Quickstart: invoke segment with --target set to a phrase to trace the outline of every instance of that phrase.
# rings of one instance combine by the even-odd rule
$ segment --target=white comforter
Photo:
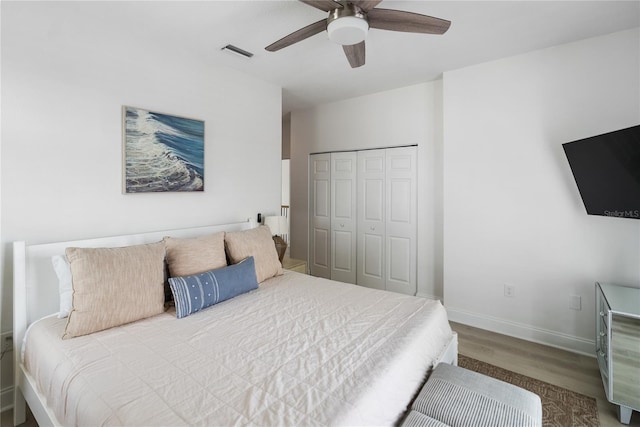
[[[205,425],[390,425],[402,414],[427,372],[453,335],[444,309],[438,301],[379,291],[290,272],[267,281],[258,289],[179,320],[173,311],[124,326],[68,340],[60,340],[66,319],[46,318],[33,325],[25,340],[24,364],[57,417],[65,425],[97,426],[102,425],[150,426]]]

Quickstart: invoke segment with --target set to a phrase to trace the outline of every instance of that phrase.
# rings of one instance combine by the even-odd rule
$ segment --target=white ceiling
[[[384,0],[377,8],[405,10],[443,18],[452,21],[449,31],[442,36],[370,30],[366,43],[366,65],[356,69],[350,68],[341,47],[327,40],[326,31],[275,53],[264,51],[265,46],[302,27],[326,17],[326,13],[294,0],[268,1],[233,1],[157,2],[111,2],[107,13],[103,7],[94,10],[86,3],[75,12],[105,22],[117,22],[120,31],[131,31],[133,36],[171,51],[178,49],[184,54],[196,55],[205,64],[217,64],[237,69],[283,87],[283,113],[319,104],[436,79],[447,71],[509,56],[640,26],[640,1],[414,1]],[[229,43],[253,53],[253,59],[243,59],[220,49]]]

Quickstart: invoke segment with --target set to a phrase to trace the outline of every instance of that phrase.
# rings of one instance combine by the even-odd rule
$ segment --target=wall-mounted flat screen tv
[[[568,160],[580,194],[588,214],[626,218],[640,219],[640,125],[576,141],[562,144]]]

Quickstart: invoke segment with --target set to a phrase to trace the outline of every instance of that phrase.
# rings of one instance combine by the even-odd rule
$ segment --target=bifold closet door
[[[374,288],[415,295],[417,278],[417,147],[394,148],[310,155],[309,163],[309,270],[312,275]]]
[[[385,215],[385,224],[386,236],[385,243],[386,263],[385,267],[386,277],[386,289],[392,291],[411,295],[415,295],[417,288],[417,167],[417,147],[400,147],[386,150],[386,168],[385,180],[387,201]]]
[[[330,257],[331,241],[330,243],[331,185],[330,169],[331,165],[331,157],[329,153],[311,155],[309,159],[309,217],[309,270],[311,275],[327,278],[331,278]]]
[[[385,280],[385,207],[386,200],[385,169],[386,164],[385,157],[385,149],[360,151],[357,154],[358,167],[357,174],[357,191],[358,195],[357,212],[357,273],[356,284],[378,289],[386,289]]]
[[[357,158],[356,152],[340,152],[331,154],[331,236],[331,256],[330,261],[331,279],[349,283],[356,283],[356,180]]]
[[[368,287],[415,295],[417,287],[417,155],[416,147],[393,148],[358,152],[358,175],[357,180],[358,202],[357,206],[358,220],[357,252],[358,266],[356,283]]]

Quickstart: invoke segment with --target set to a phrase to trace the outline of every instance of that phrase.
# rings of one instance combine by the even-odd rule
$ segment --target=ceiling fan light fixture
[[[341,45],[351,68],[357,68],[365,65],[365,42],[370,28],[401,32],[429,34],[443,34],[449,29],[450,21],[417,13],[391,9],[377,9],[376,6],[383,0],[298,0],[303,3],[328,13],[327,18],[305,26],[264,48],[271,53],[325,31],[331,41]]]
[[[341,45],[352,45],[360,43],[366,39],[369,27],[368,22],[362,18],[354,16],[343,16],[330,22],[327,27],[328,36],[330,40]]]

